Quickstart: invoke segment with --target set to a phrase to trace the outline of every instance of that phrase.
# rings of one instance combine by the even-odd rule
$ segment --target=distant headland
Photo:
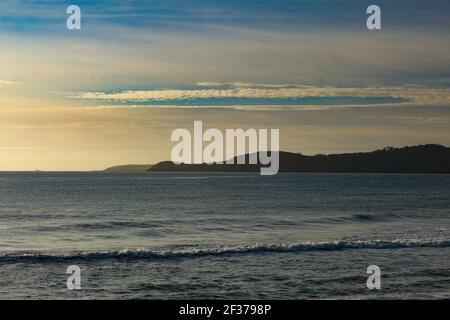
[[[450,173],[450,148],[440,145],[429,144],[399,148],[388,147],[371,152],[349,153],[324,155],[320,154],[312,156],[303,155],[299,153],[295,153],[280,151],[279,157],[280,161],[279,172],[306,172],[329,173]],[[183,164],[177,165],[170,161],[164,161],[154,165],[122,166],[106,169],[110,172],[204,172],[259,172],[262,165],[258,164],[226,164]],[[249,157],[248,153],[245,157]]]
[[[151,167],[153,165],[147,164],[149,165],[135,164],[132,164],[128,165],[121,165],[108,168],[103,171],[108,172],[121,172],[125,173],[142,172],[148,171]]]

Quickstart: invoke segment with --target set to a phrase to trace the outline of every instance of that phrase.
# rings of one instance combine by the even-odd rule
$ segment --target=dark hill
[[[280,165],[279,172],[325,172],[348,173],[450,173],[450,148],[439,145],[430,144],[410,147],[396,148],[389,147],[371,152],[361,153],[354,153],[308,156],[280,151]],[[197,165],[187,164],[176,165],[169,161],[165,161],[152,166],[148,171],[159,171],[234,172],[259,172],[261,165],[235,165],[201,164]],[[248,161],[248,155],[246,157]]]

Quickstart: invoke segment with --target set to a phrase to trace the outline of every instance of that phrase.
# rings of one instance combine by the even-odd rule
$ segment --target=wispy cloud
[[[12,86],[20,84],[17,82],[5,80],[0,80],[0,88],[5,87],[7,87]]]
[[[276,85],[272,87],[266,84],[262,85],[252,84],[203,82],[202,86],[229,86],[229,88],[213,89],[174,89],[152,90],[108,92],[88,92],[76,93],[70,97],[77,99],[116,102],[133,105],[137,102],[146,104],[154,107],[159,105],[182,106],[235,106],[240,108],[246,105],[258,105],[262,106],[287,105],[293,106],[298,105],[366,105],[401,104],[412,103],[426,105],[450,105],[450,89],[444,88],[426,88],[402,86],[398,87],[353,87],[349,88],[335,87],[317,87],[288,85],[284,86]]]

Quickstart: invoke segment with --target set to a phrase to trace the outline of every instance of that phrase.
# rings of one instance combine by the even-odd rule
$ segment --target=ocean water
[[[450,297],[450,175],[316,174],[281,174],[271,177],[242,173],[148,173],[144,174],[94,173],[38,173],[0,173],[0,299],[327,299],[441,299]],[[382,286],[381,290],[367,290],[367,268],[371,264],[381,268]],[[77,264],[81,270],[81,290],[68,291],[66,268]]]

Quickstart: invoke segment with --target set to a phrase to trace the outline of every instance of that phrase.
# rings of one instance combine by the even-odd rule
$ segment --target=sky
[[[245,0],[99,1],[1,0],[0,6],[0,170],[99,170],[113,165],[154,163],[169,159],[173,144],[170,140],[171,132],[178,128],[193,129],[193,120],[202,120],[206,128],[279,128],[281,149],[306,154],[369,151],[385,147],[437,143],[450,147],[450,0],[417,1],[313,0]],[[66,7],[77,4],[81,9],[82,30],[66,30]],[[367,30],[367,7],[372,4],[381,6],[382,30]]]

